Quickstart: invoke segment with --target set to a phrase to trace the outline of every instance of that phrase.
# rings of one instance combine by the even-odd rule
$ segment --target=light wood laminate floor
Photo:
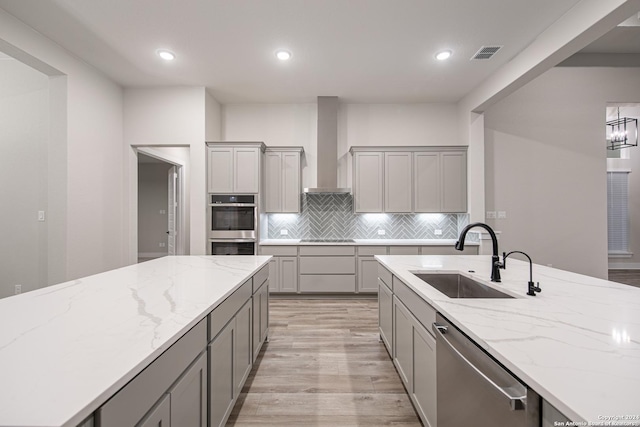
[[[419,420],[383,344],[379,342],[377,299],[280,299],[272,298],[270,304],[270,337],[255,365],[228,422],[227,426],[421,426]]]

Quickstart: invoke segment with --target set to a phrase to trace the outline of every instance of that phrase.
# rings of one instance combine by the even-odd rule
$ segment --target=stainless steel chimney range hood
[[[311,194],[324,193],[351,193],[351,189],[347,188],[339,188],[337,184],[337,171],[338,167],[337,144],[338,97],[332,96],[318,96],[317,101],[318,116],[317,121],[317,187],[313,188],[304,188],[302,192]]]

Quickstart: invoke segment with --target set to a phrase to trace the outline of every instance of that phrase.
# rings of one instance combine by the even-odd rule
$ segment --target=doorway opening
[[[607,150],[607,187],[609,279],[636,286],[640,286],[640,224],[637,220],[640,216],[640,201],[637,190],[640,186],[640,175],[636,172],[640,170],[640,147],[630,147],[617,150]],[[619,110],[620,117],[640,118],[640,104],[634,103],[611,103],[606,106],[606,121],[616,119]],[[635,129],[630,137],[635,138]]]
[[[138,254],[137,258],[138,262],[142,262],[160,257],[186,254],[186,244],[185,239],[186,233],[184,200],[185,176],[185,165],[180,156],[176,157],[167,154],[165,149],[157,147],[139,147],[137,151],[138,173],[138,204],[137,208],[138,224]]]

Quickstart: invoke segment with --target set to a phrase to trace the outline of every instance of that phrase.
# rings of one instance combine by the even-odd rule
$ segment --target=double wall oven
[[[258,219],[257,195],[208,194],[208,255],[255,255],[256,251]]]

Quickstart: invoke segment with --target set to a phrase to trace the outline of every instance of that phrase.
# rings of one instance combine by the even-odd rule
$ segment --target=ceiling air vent
[[[503,46],[482,46],[475,54],[471,59],[472,60],[487,60],[493,57],[502,47]]]

